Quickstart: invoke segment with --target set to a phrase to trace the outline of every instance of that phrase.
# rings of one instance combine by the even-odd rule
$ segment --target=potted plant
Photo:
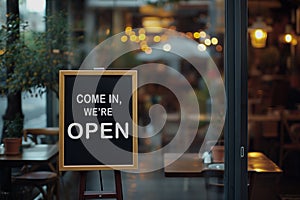
[[[21,116],[17,115],[13,120],[6,120],[5,123],[5,128],[6,126],[5,133],[6,137],[3,139],[5,150],[5,154],[8,155],[16,155],[20,153],[22,141],[23,131],[23,119]]]
[[[223,163],[224,161],[224,152],[225,154],[224,142],[223,140],[219,140],[215,145],[211,147],[212,158],[214,163]]]

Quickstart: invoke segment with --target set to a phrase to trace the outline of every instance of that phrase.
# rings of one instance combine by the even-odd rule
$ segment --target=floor
[[[158,200],[173,200],[178,199],[185,200],[202,199],[206,199],[206,192],[203,187],[203,180],[201,179],[168,178],[164,178],[162,171],[157,171],[152,173],[142,174],[122,173],[123,195],[124,199],[131,200],[142,200],[140,199],[151,200],[155,199]],[[68,181],[64,180],[64,188],[66,188],[63,193],[62,199],[76,199],[78,195],[74,191],[69,189],[73,187],[79,188],[73,183],[78,183],[79,179],[79,173],[67,172],[70,174],[65,174],[69,179]],[[88,179],[87,186],[87,190],[100,190],[99,176],[97,172],[90,172]],[[105,191],[110,191],[114,190],[113,173],[110,171],[102,171],[103,178]]]
[[[165,178],[162,170],[149,173],[142,173],[138,174],[134,173],[122,172],[122,176],[123,194],[124,200],[195,200],[214,200],[223,199],[221,193],[210,191],[206,191],[204,185],[204,180],[201,178]],[[275,179],[270,176],[263,176],[256,179],[253,196],[252,200],[279,200],[279,196],[294,196],[292,200],[300,199],[300,177],[295,177],[283,176],[278,179]],[[63,177],[61,183],[61,194],[60,199],[69,200],[78,199],[78,193],[79,189],[78,185],[80,177],[79,172],[66,172]],[[100,183],[99,174],[96,170],[88,173],[86,188],[89,190],[95,190],[100,191]],[[102,175],[104,187],[104,191],[114,191],[113,171],[102,171]],[[296,194],[298,197],[294,198]]]
[[[206,191],[203,178],[169,178],[165,177],[162,169],[161,169],[146,173],[140,173],[122,172],[122,176],[123,194],[124,200],[197,200],[215,200],[222,199],[222,192],[218,191]],[[300,183],[299,168],[294,166],[292,157],[289,164],[284,167],[288,172],[276,178],[273,176],[260,176],[256,179],[252,200],[279,200],[281,196],[285,200],[291,199],[296,200],[300,200]],[[80,172],[64,172],[61,182],[61,195],[60,199],[67,200],[71,200],[78,199]],[[92,171],[88,173],[86,186],[87,190],[100,190],[100,181],[98,171]],[[103,182],[105,191],[114,191],[114,179],[112,171],[102,171]],[[159,135],[155,135],[150,141],[143,141],[143,148],[139,149],[147,152],[158,148],[161,141]],[[140,159],[139,164],[142,167],[155,165],[160,162],[162,162],[162,156],[154,159]]]
[[[208,192],[205,190],[204,179],[200,178],[165,178],[162,167],[157,167],[159,169],[144,173],[134,173],[127,171],[126,172],[122,171],[122,176],[123,196],[124,200],[200,200],[205,200],[209,199],[214,200],[222,199],[222,193]],[[80,173],[68,171],[63,176],[61,184],[61,199],[70,200],[78,199],[78,194],[79,188],[78,184],[80,179]],[[158,134],[151,137],[151,139],[144,139],[139,141],[139,152],[142,154],[151,152],[161,148],[162,142],[162,135]],[[139,156],[139,162],[140,170],[153,169],[157,166],[162,165],[163,159],[163,154],[159,154],[156,156]],[[92,171],[88,173],[86,186],[87,190],[96,190],[100,191],[100,186],[99,171]],[[102,178],[104,187],[104,191],[114,191],[114,177],[112,171],[102,171]],[[166,150],[170,152],[170,149]]]

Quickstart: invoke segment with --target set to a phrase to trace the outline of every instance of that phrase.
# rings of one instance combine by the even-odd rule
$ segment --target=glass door
[[[247,186],[248,182],[247,165],[247,5],[247,1],[237,0],[186,1],[156,0],[147,1],[139,0],[110,0],[104,1],[87,0],[70,2],[66,8],[71,9],[70,16],[72,35],[79,35],[80,41],[77,50],[84,54],[81,64],[78,68],[82,70],[98,68],[105,69],[125,69],[136,70],[138,74],[138,158],[139,166],[137,170],[123,170],[124,199],[219,199],[236,200],[247,199]],[[67,54],[74,60],[81,59],[73,54]],[[126,106],[126,101],[121,104]]]
[[[245,1],[214,0],[210,1],[153,1],[146,3],[136,1],[126,6],[120,1],[108,1],[104,4],[100,2],[96,5],[94,1],[88,1],[87,6],[89,23],[86,35],[94,37],[93,30],[98,30],[98,36],[95,42],[96,47],[89,54],[82,64],[80,69],[91,69],[91,67],[102,67],[106,69],[130,69],[138,71],[139,117],[139,169],[135,171],[129,171],[135,179],[147,176],[148,173],[158,175],[154,173],[162,169],[164,173],[153,197],[157,199],[163,199],[162,195],[168,191],[172,192],[176,198],[190,198],[192,188],[200,191],[197,199],[247,199],[247,63],[247,7]],[[169,188],[170,181],[169,177],[177,177],[174,186],[179,183],[179,189]],[[194,180],[190,177],[201,177]]]

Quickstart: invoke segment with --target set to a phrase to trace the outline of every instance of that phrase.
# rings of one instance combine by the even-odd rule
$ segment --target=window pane
[[[33,32],[38,32],[45,31],[45,24],[44,20],[45,14],[45,0],[27,0],[25,1],[20,1],[20,13],[22,21],[28,22],[28,33],[25,33],[25,38],[28,43],[32,43],[32,37],[29,35]],[[23,93],[22,105],[24,116],[24,127],[27,128],[42,127],[46,127],[46,94],[44,94],[40,97],[36,95],[32,95],[28,93]]]

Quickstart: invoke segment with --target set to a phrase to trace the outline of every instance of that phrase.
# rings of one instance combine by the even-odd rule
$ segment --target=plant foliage
[[[19,115],[18,115],[12,120],[5,120],[4,123],[5,123],[4,126],[6,127],[5,132],[6,138],[18,138],[22,137],[23,133],[23,118]]]
[[[44,32],[34,32],[28,28],[28,23],[20,22],[20,19],[9,16],[7,18],[7,26],[3,26],[0,32],[0,70],[1,68],[0,82],[1,92],[6,94],[10,93],[14,93],[18,91],[25,91],[36,96],[40,95],[48,89],[52,90],[58,95],[58,76],[59,70],[67,68],[69,64],[69,55],[70,57],[69,44],[71,39],[67,22],[67,17],[62,11],[56,14],[44,18],[48,29]],[[8,42],[11,35],[14,31],[18,31],[20,35],[17,39],[10,43]],[[15,27],[20,23],[20,27]]]

